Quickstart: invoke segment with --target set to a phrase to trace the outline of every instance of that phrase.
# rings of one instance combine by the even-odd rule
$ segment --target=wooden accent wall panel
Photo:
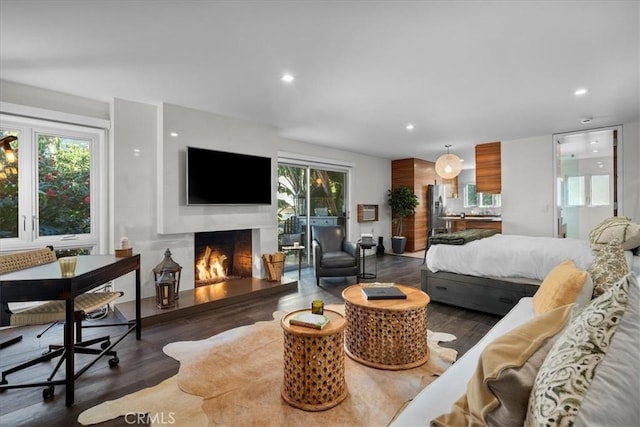
[[[476,171],[476,192],[497,194],[501,192],[501,142],[494,142],[476,145],[475,149]]]
[[[404,219],[403,226],[403,234],[407,237],[406,252],[414,252],[426,248],[427,238],[427,214],[427,185],[439,182],[441,178],[436,175],[435,168],[435,162],[414,158],[409,158],[392,161],[392,188],[405,185],[413,189],[418,198],[419,203],[413,216]],[[392,227],[393,233],[396,227]]]

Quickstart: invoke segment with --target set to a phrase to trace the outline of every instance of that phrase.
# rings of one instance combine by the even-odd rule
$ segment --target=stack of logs
[[[266,268],[267,276],[267,281],[280,281],[284,270],[284,264],[285,256],[283,252],[277,252],[272,254],[263,254],[263,260]]]

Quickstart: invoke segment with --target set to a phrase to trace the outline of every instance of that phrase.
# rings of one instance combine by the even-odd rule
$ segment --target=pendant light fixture
[[[450,179],[454,178],[460,174],[461,168],[461,161],[459,157],[453,154],[449,154],[449,150],[451,146],[450,144],[445,146],[447,150],[447,154],[442,155],[437,159],[435,168],[438,175],[444,179]]]
[[[0,145],[4,151],[7,162],[11,163],[15,162],[16,158],[15,154],[11,147],[10,142],[16,141],[17,139],[18,138],[12,135],[8,135],[10,136],[5,136],[4,138],[0,139]]]

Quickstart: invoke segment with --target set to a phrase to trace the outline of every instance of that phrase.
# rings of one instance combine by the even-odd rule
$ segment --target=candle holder
[[[162,309],[173,308],[176,304],[176,281],[170,273],[165,270],[156,282],[156,303],[158,308]]]
[[[313,314],[318,314],[322,315],[324,310],[324,304],[322,300],[313,300],[311,305],[311,309]]]
[[[159,281],[159,277],[166,272],[174,279],[175,283],[175,287],[174,292],[175,296],[175,300],[179,299],[179,290],[182,267],[171,258],[171,253],[168,247],[164,253],[164,257],[161,263],[156,266],[153,270],[154,276],[154,280],[156,283]]]

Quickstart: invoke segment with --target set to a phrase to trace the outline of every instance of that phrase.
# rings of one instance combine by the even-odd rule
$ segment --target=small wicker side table
[[[321,411],[334,407],[343,401],[348,395],[345,378],[344,332],[346,324],[346,320],[340,313],[325,309],[324,314],[330,318],[330,322],[321,330],[301,326],[289,325],[289,319],[297,314],[312,311],[307,309],[294,311],[285,315],[280,322],[284,332],[284,378],[281,393],[284,400],[293,407],[308,411]]]
[[[347,355],[359,363],[379,369],[400,370],[413,368],[423,364],[429,359],[429,351],[427,343],[427,305],[430,300],[428,295],[419,289],[409,286],[395,285],[407,295],[407,299],[368,300],[363,294],[361,285],[354,285],[345,289],[342,294],[345,304],[345,315],[347,322],[345,337],[345,344]]]

